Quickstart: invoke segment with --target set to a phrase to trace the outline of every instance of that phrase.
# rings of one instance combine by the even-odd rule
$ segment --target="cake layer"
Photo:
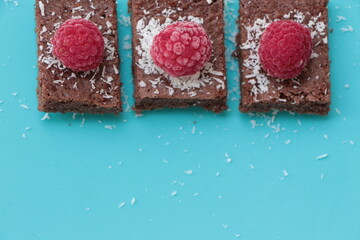
[[[167,0],[163,1],[143,0],[129,0],[129,6],[132,16],[131,20],[133,29],[133,70],[135,90],[134,94],[135,100],[135,107],[136,111],[150,110],[162,108],[183,108],[193,106],[200,106],[210,111],[219,112],[226,110],[227,90],[224,37],[224,17],[223,13],[224,5],[223,0],[212,1],[206,0],[192,1],[194,0]],[[153,38],[163,29],[170,24],[178,21],[186,21],[195,22],[203,25],[212,42],[213,50],[211,60],[200,73],[194,76],[180,79],[171,77],[155,66],[150,54],[150,50]]]
[[[118,39],[116,5],[115,0],[81,0],[77,1],[59,0],[54,1],[44,0],[36,0],[36,31],[38,35],[38,88],[39,110],[46,112],[71,112],[96,114],[100,113],[118,113],[122,111],[120,88],[121,88],[119,69],[120,61],[118,53]],[[63,22],[72,18],[82,18],[93,21],[99,28],[103,35],[105,42],[105,46],[104,59],[99,68],[95,70],[87,72],[75,72],[65,67],[53,56],[51,40],[54,34]]]
[[[238,44],[238,51],[240,58],[241,80],[241,97],[240,110],[243,112],[267,112],[273,109],[285,111],[292,111],[301,113],[325,115],[329,112],[330,108],[331,95],[330,90],[330,71],[328,51],[328,12],[327,8],[328,0],[298,0],[294,1],[284,0],[271,1],[255,0],[249,1],[241,1],[240,18],[239,22],[240,26],[240,33],[237,40]],[[289,80],[281,80],[267,76],[262,69],[258,55],[258,50],[260,38],[266,27],[275,20],[292,20],[303,24],[309,28],[311,32],[313,43],[313,52],[309,63],[303,73],[295,79]]]

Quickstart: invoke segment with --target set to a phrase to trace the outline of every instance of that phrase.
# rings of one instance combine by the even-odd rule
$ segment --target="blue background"
[[[45,114],[37,111],[36,87],[37,65],[34,11],[34,1],[18,0],[20,6],[0,0],[0,102],[0,168],[0,240],[113,240],[117,239],[126,240],[223,240],[227,239],[268,240],[288,239],[293,240],[360,240],[360,139],[359,135],[360,103],[360,2],[356,0],[331,0],[329,5],[331,34],[329,39],[331,51],[331,71],[333,98],[332,111],[328,117],[304,116],[280,113],[272,120],[272,114],[252,116],[237,111],[239,96],[237,62],[229,56],[234,49],[233,38],[236,33],[237,1],[226,1],[226,37],[230,90],[229,104],[231,111],[218,115],[198,109],[153,111],[137,117],[129,108],[133,103],[130,50],[126,49],[129,43],[130,31],[126,0],[119,0],[118,12],[122,63],[121,75],[128,101],[124,106],[128,111],[118,116],[93,116],[50,114],[51,120],[40,121]],[[354,32],[342,32],[340,28],[353,26]],[[339,16],[344,16],[346,20],[336,21]],[[327,158],[315,159],[324,154],[328,154]],[[193,170],[192,176],[183,172]],[[123,201],[125,206],[118,208]],[[26,105],[29,109],[19,106]]]

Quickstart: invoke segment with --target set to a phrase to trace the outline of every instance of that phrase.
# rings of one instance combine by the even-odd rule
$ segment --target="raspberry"
[[[289,79],[294,78],[301,74],[305,67],[308,63],[312,52],[312,41],[309,29],[299,23],[292,21],[275,21],[268,26],[261,38],[259,50],[260,61],[264,70],[268,73],[268,75],[282,79]]]
[[[203,26],[195,23],[187,22],[179,22],[168,26],[156,36],[153,41],[150,53],[156,65],[173,77],[179,77],[192,75],[198,72],[203,68],[205,63],[209,61],[211,56],[211,42]]]
[[[67,67],[75,71],[87,71],[95,69],[99,66],[102,61],[104,53],[104,40],[102,35],[97,26],[93,22],[83,19],[71,19],[64,22],[57,31],[52,39],[53,49],[53,54]]]

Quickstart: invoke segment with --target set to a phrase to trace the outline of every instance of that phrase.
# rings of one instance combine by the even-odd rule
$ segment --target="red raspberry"
[[[303,25],[293,21],[275,21],[267,27],[261,38],[259,50],[260,61],[264,70],[268,73],[268,75],[282,79],[289,79],[294,78],[301,74],[305,67],[308,63],[312,52],[312,41],[309,29],[304,26]]]
[[[203,68],[205,63],[209,61],[211,56],[211,42],[202,25],[190,22],[179,22],[168,26],[156,36],[153,41],[150,53],[156,65],[165,71],[170,75],[176,77],[187,76],[192,75],[198,72]]]
[[[71,19],[64,22],[57,31],[52,39],[53,49],[53,54],[67,67],[75,71],[87,71],[95,69],[99,66],[102,61],[104,53],[104,40],[102,35],[97,26],[91,21],[83,19]]]

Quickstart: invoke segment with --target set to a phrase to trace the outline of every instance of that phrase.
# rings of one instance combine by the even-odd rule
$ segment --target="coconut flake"
[[[146,87],[147,86],[145,82],[144,81],[140,81],[139,84],[140,87]]]
[[[187,175],[192,175],[193,174],[193,170],[187,170],[183,172]]]
[[[343,27],[339,30],[342,30],[340,31],[344,33],[345,32],[353,32],[354,30],[352,26],[346,26],[348,27]]]
[[[41,121],[50,120],[51,118],[49,114],[50,113],[45,113],[45,114],[41,120]]]
[[[30,107],[24,104],[20,105],[20,107],[25,109],[28,110],[30,109]]]
[[[41,12],[42,17],[43,16],[45,16],[45,10],[44,5],[42,1],[39,1],[38,6],[39,4],[39,8]]]
[[[119,208],[121,208],[125,206],[126,204],[126,202],[123,202],[119,204],[118,207]]]
[[[325,159],[326,158],[330,155],[327,154],[322,154],[324,155],[321,155],[315,158],[317,160]]]

